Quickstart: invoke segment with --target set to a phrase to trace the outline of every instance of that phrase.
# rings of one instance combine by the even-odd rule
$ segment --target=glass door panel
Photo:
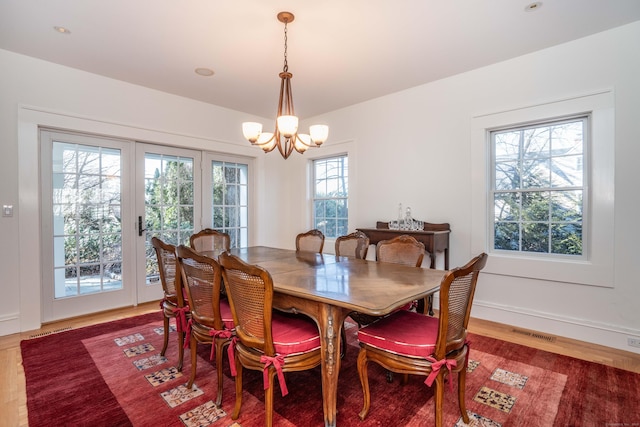
[[[127,278],[125,273],[126,245],[128,239],[123,232],[123,207],[129,206],[129,195],[124,186],[125,173],[129,149],[128,142],[97,138],[89,136],[42,131],[42,145],[43,239],[52,243],[43,245],[43,262],[51,273],[43,279],[43,319],[47,321],[131,304],[134,287],[132,277]]]
[[[155,252],[151,244],[151,238],[156,237],[167,243],[177,246],[181,244],[188,245],[190,236],[194,233],[195,225],[200,223],[200,152],[167,147],[151,146],[147,144],[138,144],[138,163],[141,167],[143,188],[140,192],[144,195],[144,206],[139,207],[140,215],[138,229],[138,252],[144,261],[143,265],[139,266],[138,297],[139,302],[163,298]],[[139,227],[142,223],[142,233]]]

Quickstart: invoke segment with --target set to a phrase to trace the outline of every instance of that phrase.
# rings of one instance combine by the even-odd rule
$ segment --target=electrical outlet
[[[636,338],[628,337],[628,345],[634,347],[636,347],[640,348],[640,338]]]

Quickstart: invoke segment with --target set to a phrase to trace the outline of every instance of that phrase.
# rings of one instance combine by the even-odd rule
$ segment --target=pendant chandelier
[[[309,134],[298,133],[298,118],[294,112],[291,84],[292,74],[288,71],[287,56],[287,24],[294,20],[294,15],[289,12],[280,12],[277,16],[278,20],[284,24],[284,63],[283,70],[279,75],[281,82],[275,130],[271,132],[262,132],[262,124],[255,122],[244,122],[242,126],[244,136],[251,144],[259,147],[267,153],[273,150],[277,147],[284,159],[288,158],[294,150],[302,154],[310,147],[318,147],[328,138],[328,125],[312,125],[309,129]]]

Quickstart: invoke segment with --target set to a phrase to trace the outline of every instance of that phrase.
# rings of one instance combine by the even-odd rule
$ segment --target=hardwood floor
[[[25,383],[20,350],[20,340],[42,335],[143,314],[158,310],[158,302],[153,302],[134,307],[120,309],[47,324],[38,330],[0,337],[0,415],[0,426],[7,427],[28,426]],[[633,353],[537,332],[477,319],[472,319],[469,328],[472,333],[495,338],[581,359],[615,367],[640,374],[640,355]]]

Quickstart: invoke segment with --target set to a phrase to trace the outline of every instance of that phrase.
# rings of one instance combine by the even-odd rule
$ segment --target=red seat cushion
[[[318,327],[313,320],[306,316],[302,315],[291,316],[274,312],[272,318],[272,329],[273,341],[276,353],[282,355],[287,355],[310,351],[320,347],[320,339]]]
[[[437,339],[439,319],[413,312],[401,310],[362,328],[358,332],[359,341],[374,347],[400,355],[425,358],[433,354]]]
[[[229,330],[233,330],[235,327],[231,310],[228,300],[220,299],[220,309],[221,317],[224,327]]]

